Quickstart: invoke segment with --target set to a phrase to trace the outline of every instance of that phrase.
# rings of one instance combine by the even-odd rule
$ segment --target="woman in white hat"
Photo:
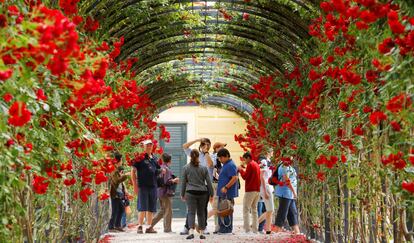
[[[265,220],[266,220],[265,228],[266,234],[270,234],[271,232],[271,228],[272,216],[274,209],[274,198],[273,194],[274,188],[268,182],[269,178],[271,177],[272,173],[269,167],[268,166],[268,161],[265,159],[261,159],[259,165],[260,163],[260,178],[261,182],[260,191],[260,195],[263,200],[264,204],[265,204],[266,212],[262,214],[259,218],[259,223],[260,223]]]

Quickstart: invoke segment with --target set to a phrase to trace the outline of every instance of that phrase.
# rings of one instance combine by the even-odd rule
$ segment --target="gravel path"
[[[175,233],[163,233],[163,227],[162,220],[155,226],[155,230],[159,232],[156,234],[142,234],[138,235],[136,232],[138,226],[131,224],[125,232],[115,233],[109,233],[103,236],[101,242],[125,242],[123,243],[132,242],[146,242],[157,243],[166,242],[170,243],[177,242],[218,242],[222,243],[229,242],[309,242],[304,235],[293,235],[289,233],[272,233],[271,235],[257,234],[253,234],[247,235],[242,233],[243,229],[242,208],[238,205],[235,206],[233,235],[218,235],[212,234],[214,227],[213,219],[211,217],[209,220],[208,230],[210,231],[210,235],[206,235],[207,239],[205,240],[200,240],[198,235],[196,232],[194,240],[186,240],[185,237],[178,234],[182,230],[186,220],[182,218],[173,218],[172,229]]]

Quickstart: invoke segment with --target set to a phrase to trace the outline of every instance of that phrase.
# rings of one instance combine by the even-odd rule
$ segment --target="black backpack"
[[[161,172],[158,176],[157,174],[157,187],[163,187],[165,186],[164,177],[164,176]]]
[[[280,181],[279,177],[279,173],[278,173],[280,166],[284,163],[279,163],[274,172],[273,172],[271,177],[269,178],[268,183],[273,186],[279,185],[278,182]]]

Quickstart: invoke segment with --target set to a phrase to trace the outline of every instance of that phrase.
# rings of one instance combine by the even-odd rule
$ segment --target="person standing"
[[[213,198],[213,190],[212,185],[208,171],[206,167],[200,165],[199,154],[199,150],[193,149],[190,154],[191,158],[190,163],[183,167],[183,172],[181,188],[181,199],[187,203],[188,213],[187,217],[189,230],[189,234],[186,239],[194,239],[195,219],[195,215],[197,214],[199,228],[200,230],[200,239],[205,239],[204,232],[206,226],[207,208],[209,197],[211,202]]]
[[[128,177],[130,173],[124,174],[123,173],[122,160],[121,162],[122,155],[117,152],[115,154],[115,159],[116,163],[114,165],[116,170],[111,174],[110,179],[110,188],[111,208],[112,210],[108,228],[109,228],[109,231],[119,231],[123,232],[121,222],[122,216],[125,211],[125,206],[124,208],[123,200],[125,196],[125,191],[123,183]]]
[[[297,177],[296,170],[291,166],[290,162],[283,162],[283,165],[279,166],[278,171],[279,176],[278,180],[284,184],[282,186],[278,185],[276,187],[275,194],[279,199],[279,206],[275,220],[276,232],[282,232],[282,227],[287,219],[291,228],[293,229],[294,233],[300,234],[298,222],[298,213],[296,205],[297,191]]]
[[[199,146],[198,150],[199,152],[199,156],[200,166],[204,166],[207,167],[209,176],[210,176],[210,180],[212,180],[212,178],[214,163],[211,157],[209,152],[211,145],[211,141],[207,138],[199,138],[201,139],[194,140],[187,143],[183,144],[183,149],[187,156],[191,158],[191,151],[192,151],[190,147],[194,144],[198,142],[200,143]],[[187,217],[186,222],[184,228],[182,232],[179,233],[182,235],[187,235],[189,232],[188,222],[188,218]],[[207,227],[204,232],[204,234],[209,234]],[[207,209],[206,207],[206,215],[208,214]],[[206,226],[207,224],[207,217],[206,219]]]
[[[234,198],[238,197],[238,187],[237,182],[238,178],[237,174],[238,172],[237,167],[233,161],[230,157],[230,152],[225,148],[223,148],[218,151],[217,156],[220,161],[223,165],[220,173],[219,178],[217,189],[217,195],[219,198],[219,202],[224,199],[229,199],[234,206]],[[233,212],[227,217],[223,218],[219,217],[219,234],[223,234],[232,233],[233,225]]]
[[[245,192],[243,200],[243,211],[244,227],[245,233],[249,233],[251,231],[256,234],[258,230],[258,215],[256,209],[258,202],[259,198],[260,186],[260,168],[257,162],[253,161],[250,152],[243,153],[243,158],[247,166],[245,170],[242,166],[239,166],[238,169],[242,178],[245,180]],[[250,226],[249,213],[252,217],[252,224],[250,228]]]
[[[155,216],[150,227],[150,231],[153,231],[153,228],[163,217],[164,221],[164,233],[172,233],[171,227],[172,217],[172,197],[173,195],[168,192],[169,188],[174,184],[179,183],[179,178],[173,178],[173,174],[170,168],[171,164],[171,156],[165,152],[161,157],[162,163],[161,168],[165,170],[165,174],[161,177],[163,177],[163,182],[161,187],[158,187],[158,196],[160,205],[160,209]]]
[[[265,226],[266,234],[271,234],[271,226],[272,220],[271,220],[274,209],[274,205],[273,188],[269,183],[268,181],[272,174],[272,172],[269,168],[268,166],[268,162],[265,158],[260,161],[260,178],[261,182],[260,191],[260,195],[263,200],[265,206],[266,212],[260,216],[259,220],[259,224],[260,223],[264,221],[266,222]]]
[[[218,203],[217,188],[219,175],[221,170],[222,166],[221,162],[218,160],[217,155],[218,150],[225,147],[228,144],[220,142],[216,142],[213,146],[213,153],[211,156],[214,166],[213,170],[212,183],[215,197],[214,195],[212,206],[212,210],[208,211],[208,215],[207,219],[214,215],[214,219],[215,227],[214,234],[218,233],[219,229],[218,218],[217,213]]]
[[[158,163],[157,159],[153,154],[153,141],[148,139],[142,142],[144,148],[145,154],[144,158],[137,160],[133,161],[133,167],[134,173],[132,174],[133,178],[132,180],[133,182],[134,190],[138,195],[138,200],[137,204],[138,212],[138,226],[137,233],[140,234],[144,233],[143,230],[143,226],[144,218],[146,218],[148,225],[152,225],[153,215],[156,211],[157,191],[157,182],[156,180],[159,173],[165,172],[165,170],[161,169]],[[157,233],[151,226],[145,230],[145,233]]]

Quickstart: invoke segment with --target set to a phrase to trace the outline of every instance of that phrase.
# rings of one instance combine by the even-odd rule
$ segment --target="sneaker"
[[[158,232],[154,230],[153,227],[150,227],[146,229],[145,232],[146,233],[156,233]]]
[[[204,235],[200,235],[200,239],[206,239],[206,237]]]
[[[117,231],[120,232],[125,232],[125,230],[121,228],[115,227],[117,228],[113,228]]]
[[[210,232],[208,232],[207,227],[203,232],[204,235],[210,235]]]
[[[188,235],[189,233],[189,229],[188,229],[184,227],[183,231],[180,232],[180,235]]]
[[[142,226],[138,226],[137,233],[139,234],[143,234],[143,230]]]
[[[191,234],[186,237],[187,240],[194,239],[194,234]]]

